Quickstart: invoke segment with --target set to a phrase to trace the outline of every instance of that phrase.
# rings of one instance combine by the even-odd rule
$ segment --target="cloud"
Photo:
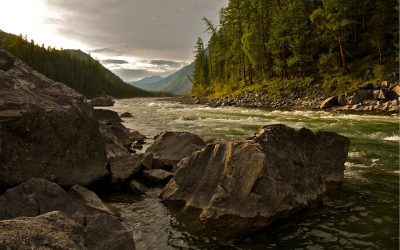
[[[159,66],[168,66],[172,68],[179,68],[183,66],[184,64],[183,62],[179,61],[160,60],[151,60],[150,63],[151,64]]]
[[[104,59],[106,60],[101,60],[101,63],[104,64],[108,65],[109,64],[128,64],[129,62],[125,60],[113,59]]]
[[[100,48],[92,51],[104,53],[145,58],[166,58],[172,61],[176,60],[187,61],[193,58],[193,47],[198,36],[206,37],[204,24],[200,19],[205,16],[216,22],[218,15],[219,9],[225,5],[228,0],[84,0],[43,0],[51,11],[57,14],[57,21],[48,19],[58,33],[70,39],[81,41],[92,48]]]
[[[130,82],[139,80],[149,76],[161,75],[164,76],[168,75],[174,72],[175,71],[169,71],[161,72],[148,69],[134,69],[119,68],[117,69],[112,70],[112,71],[119,76],[126,82]]]

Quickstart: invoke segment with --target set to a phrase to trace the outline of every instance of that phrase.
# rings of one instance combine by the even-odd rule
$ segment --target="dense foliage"
[[[218,27],[204,17],[204,21],[211,36],[207,46],[199,37],[196,47],[193,95],[206,95],[229,94],[233,91],[255,85],[269,86],[268,82],[284,81],[297,82],[321,83],[327,92],[345,91],[355,84],[359,84],[369,80],[383,80],[390,72],[398,72],[398,35],[398,0],[234,0],[230,0],[228,6],[222,9]]]
[[[25,62],[34,69],[52,79],[66,84],[89,98],[107,95],[119,98],[123,98],[139,96],[149,96],[154,94],[134,87],[125,83],[118,77],[110,71],[102,66],[99,62],[83,52],[74,50],[58,50],[53,48],[36,45],[32,39],[30,42],[21,36],[17,36],[0,31],[0,46],[4,48]]]

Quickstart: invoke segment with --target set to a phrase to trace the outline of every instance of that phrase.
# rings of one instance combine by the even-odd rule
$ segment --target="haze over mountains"
[[[147,77],[143,79],[138,81],[132,82],[130,84],[138,88],[149,91],[162,92],[166,92],[170,93],[174,95],[186,95],[190,93],[193,85],[191,80],[193,75],[194,63],[186,66],[171,75],[164,78],[160,76],[155,76]]]

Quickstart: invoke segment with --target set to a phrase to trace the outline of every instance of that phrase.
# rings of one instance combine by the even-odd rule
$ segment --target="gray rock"
[[[88,102],[89,105],[95,107],[105,107],[114,106],[115,102],[111,97],[98,97],[100,98],[96,98]]]
[[[99,122],[106,124],[121,122],[122,122],[122,120],[119,116],[118,113],[110,110],[102,109],[94,109],[95,117]]]
[[[176,167],[176,165],[180,160],[189,156],[195,151],[201,148],[207,144],[197,135],[191,133],[185,132],[165,132],[160,135],[156,138],[154,142],[146,151],[146,153],[152,153],[154,158],[159,160],[163,162],[164,166],[171,167]]]
[[[91,214],[104,213],[112,215],[113,214],[110,210],[100,199],[95,193],[85,188],[78,185],[75,185],[69,189],[68,194],[74,203],[75,207],[76,207],[77,211],[86,213],[87,214]]]
[[[104,124],[100,126],[100,131],[102,136],[103,136],[106,146],[107,159],[116,158],[118,157],[129,156],[130,154],[128,150],[123,144],[127,142],[124,140],[120,141],[121,135],[116,135],[115,133],[116,129],[112,129],[112,125],[108,125]]]
[[[133,142],[137,141],[135,142],[143,141],[148,138],[137,131],[133,131],[129,133],[129,137],[132,142]]]
[[[94,119],[93,110],[86,102],[84,97],[64,84],[55,82],[38,73],[30,68],[20,60],[0,49],[0,56],[4,70],[0,70],[0,189],[15,186],[35,177],[47,179],[66,186],[72,186],[76,184],[88,185],[102,178],[107,174],[105,146],[100,134],[97,121]]]
[[[132,118],[133,116],[130,112],[126,112],[122,114],[119,116],[122,118]]]
[[[128,232],[126,230],[116,217],[112,216],[108,214],[98,214],[90,219],[85,228],[87,234],[86,241],[86,245],[88,249],[99,250],[106,250],[110,249],[121,250],[134,250],[135,246],[132,235]]]
[[[149,170],[143,171],[143,174],[145,178],[148,182],[149,183],[153,185],[164,185],[168,183],[168,182],[174,175],[173,173],[160,169],[157,169],[153,170]]]
[[[52,212],[36,217],[23,217],[10,220],[6,220],[0,221],[0,249],[81,249],[86,249],[85,242],[86,234],[83,226],[76,223],[67,217],[63,213],[56,211],[58,212]]]
[[[122,225],[105,204],[98,198],[96,194],[87,189],[77,185],[72,187],[67,193],[58,185],[43,179],[33,179],[7,191],[4,195],[0,196],[0,220],[9,219],[15,219],[16,217],[27,216],[31,217],[38,216],[51,211],[60,211],[78,224],[82,225],[88,233],[82,236],[87,244],[88,249],[133,249],[129,247],[123,248],[129,243],[134,247],[131,235],[126,231]],[[119,247],[110,247],[113,238],[115,240],[114,245]],[[93,235],[97,234],[102,234],[102,238],[97,238]],[[2,244],[1,231],[0,233],[0,249]],[[48,239],[44,238],[44,240],[50,241],[52,236],[50,234]],[[62,235],[64,229],[60,228],[60,235]],[[53,223],[59,223],[56,218]],[[105,232],[108,232],[108,236],[104,236]],[[97,243],[92,243],[95,238]]]
[[[288,216],[298,210],[311,206],[320,200],[326,192],[327,185],[342,182],[344,175],[344,164],[346,160],[350,141],[346,138],[330,132],[313,132],[307,129],[296,130],[283,125],[270,125],[261,129],[251,140],[225,143],[210,144],[180,162],[181,167],[162,192],[161,197],[164,203],[176,209],[183,211],[199,211],[199,219],[208,225],[224,232],[229,232],[229,236],[246,233],[259,229],[280,218]]]
[[[353,105],[361,103],[365,100],[370,99],[372,96],[372,92],[371,90],[367,90],[362,89],[355,91],[349,98],[349,102],[347,102],[351,105]]]
[[[135,180],[134,180],[130,182],[129,187],[130,192],[137,195],[143,195],[145,194],[147,189],[146,186],[145,186],[139,182]]]
[[[337,105],[338,103],[338,98],[337,96],[333,96],[328,98],[323,101],[322,102],[320,105],[320,109],[326,109]]]
[[[139,156],[135,155],[130,155],[132,156],[126,156],[118,157],[110,159],[110,167],[112,182],[114,184],[120,184],[125,182],[129,180],[136,174],[141,170],[141,160]]]
[[[15,188],[9,189],[0,197],[0,210],[4,210],[2,214],[0,212],[0,220],[6,219],[10,219],[23,216],[38,216],[38,215],[53,211],[60,211],[68,216],[72,216],[77,211],[77,207],[75,206],[73,201],[63,189],[58,185],[43,179],[38,179],[34,178],[25,183],[21,184]]]

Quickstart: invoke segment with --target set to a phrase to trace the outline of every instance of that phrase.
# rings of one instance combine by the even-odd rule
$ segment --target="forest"
[[[211,37],[206,44],[200,37],[195,46],[195,64],[192,95],[213,97],[231,95],[246,90],[257,90],[279,94],[319,86],[325,94],[340,93],[356,87],[368,81],[397,80],[399,64],[399,19],[398,21],[399,9],[398,0],[235,0],[230,0],[228,6],[220,11],[219,24],[214,24],[206,18],[202,18]]]
[[[17,36],[0,31],[0,47],[2,47],[22,60],[34,69],[52,79],[65,84],[89,98],[108,95],[118,98],[126,98],[140,96],[150,96],[159,95],[159,93],[153,93],[142,90],[125,83],[117,76],[107,69],[102,66],[99,62],[83,52],[74,50],[59,50],[54,48],[36,45],[33,40],[29,41],[21,35]]]

